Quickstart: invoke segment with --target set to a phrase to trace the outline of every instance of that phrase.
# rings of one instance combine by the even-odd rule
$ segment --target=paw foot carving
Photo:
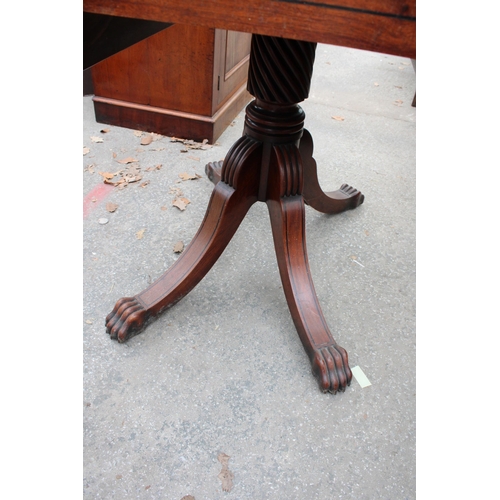
[[[205,172],[207,176],[212,183],[216,184],[220,181],[221,177],[221,173],[222,169],[223,161],[215,161],[217,162],[212,162],[208,163],[205,167]]]
[[[118,300],[112,312],[106,317],[106,332],[110,334],[110,338],[119,342],[123,342],[140,332],[143,328],[148,317],[147,312],[135,297],[127,297]]]
[[[347,184],[342,184],[342,185],[339,191],[348,197],[352,199],[352,208],[354,208],[360,205],[364,202],[364,196],[363,194],[353,187]]]
[[[324,392],[330,392],[335,394],[339,391],[344,392],[346,387],[350,385],[352,378],[352,374],[348,364],[348,356],[346,350],[334,343],[332,344],[315,350],[314,356],[312,362],[312,370],[314,375],[318,381],[320,389]]]

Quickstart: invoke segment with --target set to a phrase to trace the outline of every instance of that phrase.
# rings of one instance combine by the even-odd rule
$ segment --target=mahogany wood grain
[[[106,320],[107,332],[120,343],[142,330],[147,322],[188,293],[202,278],[221,254],[252,204],[258,201],[265,202],[269,209],[275,249],[286,299],[296,328],[321,390],[334,393],[345,390],[352,378],[347,352],[333,338],[320,307],[311,276],[307,254],[305,228],[305,204],[329,214],[355,208],[364,202],[364,197],[359,191],[344,183],[338,191],[324,193],[319,186],[311,136],[304,128],[305,114],[298,104],[308,96],[317,41],[415,58],[415,0],[309,0],[251,0],[191,1],[182,4],[172,0],[84,0],[84,11],[178,23],[187,23],[253,33],[248,83],[248,91],[257,98],[247,106],[243,135],[230,150],[224,161],[208,164],[206,170],[215,187],[205,218],[196,236],[176,264],[147,289],[133,297],[119,300]]]
[[[250,52],[251,33],[237,32],[217,29],[215,39],[215,50],[217,54],[221,54],[221,56],[215,58],[215,63],[213,71],[214,77],[214,84],[213,93],[216,97],[213,101],[213,113],[217,110],[226,99],[236,91],[241,82],[245,82],[245,89],[248,72],[248,67]],[[250,97],[248,94],[249,99],[245,103],[249,103]],[[242,105],[240,109],[244,109]]]
[[[319,185],[316,162],[313,157],[313,140],[311,134],[305,129],[299,147],[303,161],[304,175],[304,183],[303,194],[305,202],[314,209],[323,213],[332,214],[343,212],[348,208],[354,208],[363,203],[364,199],[364,195],[354,188],[344,183],[339,190],[325,193]],[[352,207],[346,207],[346,203],[350,203]]]
[[[179,2],[175,0],[118,0],[111,2],[107,0],[83,0],[84,11],[133,18],[211,27],[307,41],[326,43],[402,56],[416,59],[416,0],[323,0],[319,1],[285,0],[220,0],[216,1],[194,0],[187,2]]]
[[[202,28],[193,26],[176,24],[156,34],[101,62],[92,68],[95,94],[100,97],[110,98],[155,107],[208,116],[213,115],[212,102],[212,87],[214,60],[215,29]],[[193,86],[187,82],[199,82],[196,91],[196,99],[193,99]]]
[[[251,96],[246,90],[251,35],[204,27],[176,24],[143,40],[91,67],[94,92],[93,102],[97,122],[161,134],[214,143],[225,129],[250,100]]]
[[[122,342],[141,332],[147,324],[164,310],[172,306],[190,292],[207,273],[222,253],[236,231],[251,205],[255,202],[258,184],[258,170],[249,168],[242,171],[241,166],[237,166],[233,185],[221,182],[216,185],[207,209],[205,217],[196,235],[175,263],[161,277],[140,293],[133,297],[127,297],[120,299],[106,319],[106,326],[111,338]],[[234,162],[237,157],[242,163],[254,161],[256,145],[248,144],[250,139],[242,138],[233,147],[226,157],[226,162]]]
[[[148,322],[189,293],[206,274],[220,256],[253,203],[257,201],[266,202],[269,210],[276,254],[285,296],[299,337],[310,359],[312,370],[322,391],[335,393],[345,391],[352,378],[346,350],[337,344],[329,329],[315,292],[308,261],[305,232],[305,203],[333,213],[355,208],[365,199],[355,188],[345,185],[331,196],[322,193],[318,183],[311,135],[303,129],[305,114],[298,104],[308,96],[316,47],[316,43],[253,35],[249,70],[248,89],[257,98],[247,106],[243,136],[233,145],[223,162],[209,163],[205,170],[215,186],[204,220],[198,232],[176,263],[149,287],[135,296],[120,299],[106,319],[106,329],[112,338],[122,342],[142,331]]]
[[[162,135],[180,137],[194,140],[200,142],[207,139],[210,144],[214,143],[226,129],[250,99],[244,83],[220,108],[214,115],[210,116],[183,112],[145,105],[96,96],[93,97],[96,120],[101,123],[113,124],[117,126],[157,133]]]

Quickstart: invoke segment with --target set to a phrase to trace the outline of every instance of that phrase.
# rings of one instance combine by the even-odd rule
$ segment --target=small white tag
[[[356,366],[351,369],[351,371],[354,377],[361,387],[362,389],[371,385],[371,383],[359,366]]]

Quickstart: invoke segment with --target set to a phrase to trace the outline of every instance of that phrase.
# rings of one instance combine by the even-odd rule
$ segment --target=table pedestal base
[[[313,372],[322,391],[335,393],[346,389],[352,378],[347,352],[335,342],[321,310],[311,277],[306,248],[305,225],[305,203],[324,213],[339,213],[363,204],[364,197],[359,191],[345,184],[337,191],[324,193],[319,186],[311,136],[303,127],[305,114],[296,103],[301,101],[300,96],[308,93],[314,55],[315,44],[253,35],[249,77],[249,91],[258,98],[247,106],[243,136],[233,145],[223,162],[209,163],[206,168],[207,174],[215,185],[204,219],[196,235],[173,266],[162,276],[137,296],[120,299],[106,319],[106,326],[111,338],[123,342],[142,331],[152,319],[187,295],[202,279],[221,255],[253,203],[260,201],[267,203],[270,216],[274,242],[281,278],[287,302],[297,331],[311,362]],[[264,73],[268,63],[262,62],[261,57],[273,57],[279,51],[279,62],[286,61],[282,75],[292,68],[297,78],[287,77],[286,83],[291,89],[301,85],[297,95],[290,96],[290,91],[282,98],[270,90],[269,79]],[[279,92],[283,90],[283,78],[273,78],[278,82]]]

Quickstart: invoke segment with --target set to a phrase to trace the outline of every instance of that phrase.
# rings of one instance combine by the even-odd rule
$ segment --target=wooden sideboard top
[[[83,8],[84,12],[180,24],[186,24],[275,36],[336,45],[396,55],[416,59],[416,0],[259,0],[190,0],[182,3],[177,0],[83,0]]]

